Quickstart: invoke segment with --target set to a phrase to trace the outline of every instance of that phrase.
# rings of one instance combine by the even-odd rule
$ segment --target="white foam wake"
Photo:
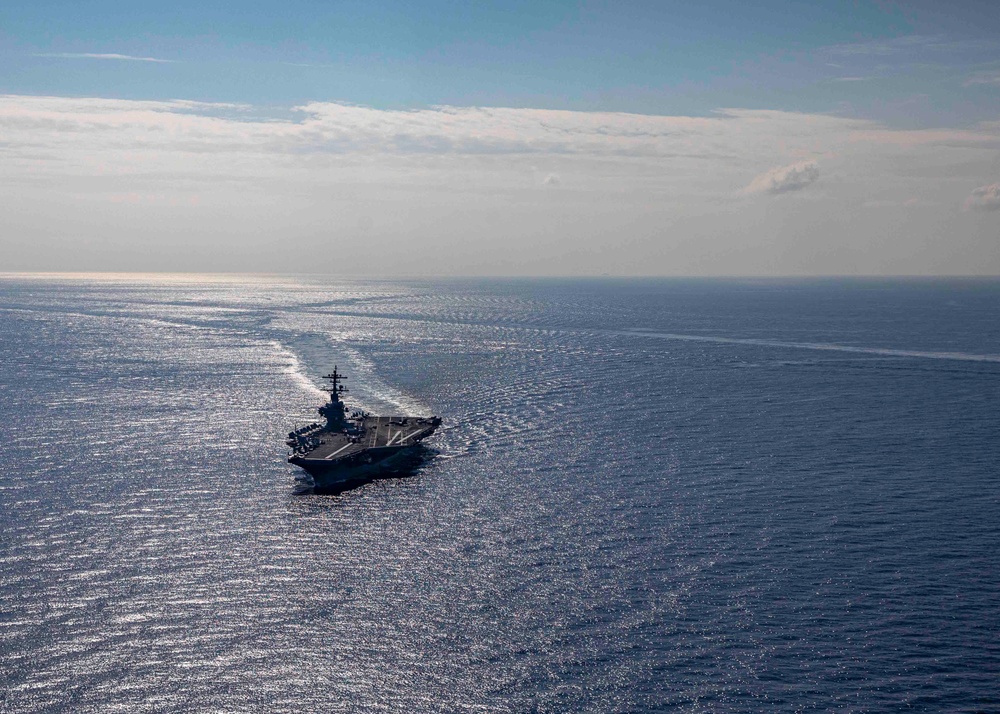
[[[309,393],[325,398],[326,394],[314,383],[306,375],[301,362],[297,356],[289,349],[277,341],[272,341],[272,346],[282,355],[288,360],[285,370],[299,386]]]
[[[357,375],[355,397],[361,401],[367,401],[365,397],[400,411],[400,413],[416,416],[429,416],[432,412],[427,406],[401,391],[388,385],[385,381],[378,377],[374,363],[363,356],[359,351],[341,346],[340,350],[345,353],[350,362],[353,374]],[[371,404],[371,408],[378,408],[378,405]]]

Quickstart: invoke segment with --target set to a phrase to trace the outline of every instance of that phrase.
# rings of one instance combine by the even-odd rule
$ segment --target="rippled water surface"
[[[493,712],[1000,711],[1000,281],[500,281],[365,282],[294,278],[97,276],[68,278],[7,275],[0,285],[0,712],[488,711]],[[336,363],[350,375],[351,402],[374,412],[438,414],[446,419],[428,457],[406,478],[380,480],[337,496],[316,494],[285,460],[284,433],[314,418],[320,376]]]

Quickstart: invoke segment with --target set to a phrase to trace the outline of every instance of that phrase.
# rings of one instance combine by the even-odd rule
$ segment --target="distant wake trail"
[[[547,326],[540,324],[526,325],[460,321],[396,313],[390,314],[338,310],[324,312],[328,315],[402,321],[430,322],[441,324],[464,325],[484,327],[499,327],[511,329],[549,330],[555,332],[579,332],[636,337],[645,337],[672,340],[760,346],[874,355],[888,357],[911,358],[1000,364],[1000,355],[951,352],[927,351],[855,346],[832,343],[794,342],[766,339],[728,337],[671,333],[642,328],[632,328],[621,330],[604,330],[597,328],[574,328],[555,325]]]
[[[959,352],[945,352],[906,350],[871,347],[863,347],[826,343],[804,342],[790,342],[766,339],[736,338],[668,333],[635,328],[627,330],[616,331],[614,334],[675,340],[720,343],[841,352],[896,357],[973,362],[1000,363],[1000,355],[978,354]]]

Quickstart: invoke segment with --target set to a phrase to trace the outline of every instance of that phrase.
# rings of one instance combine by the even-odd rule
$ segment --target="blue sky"
[[[995,2],[444,2],[244,2],[237,5],[183,1],[164,4],[96,1],[3,3],[0,15],[0,269],[288,271],[311,270],[391,275],[737,275],[1000,274],[1000,13]]]
[[[537,2],[473,3],[444,1],[347,3],[290,1],[216,4],[184,1],[160,4],[125,2],[14,2],[0,8],[3,93],[213,101],[281,105],[319,100],[348,102],[383,108],[421,107],[441,104],[551,108],[669,114],[701,114],[729,106],[843,113],[912,125],[967,124],[990,116],[1000,108],[997,85],[967,83],[971,77],[1000,74],[1000,13],[994,3],[714,2]],[[108,54],[169,60],[149,62],[81,57]]]

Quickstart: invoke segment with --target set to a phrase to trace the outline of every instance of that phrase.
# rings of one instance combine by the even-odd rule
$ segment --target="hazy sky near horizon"
[[[1000,12],[994,2],[505,2],[248,2],[235,5],[185,1],[156,5],[100,1],[5,3],[0,10],[0,270],[327,272],[360,275],[701,275],[1000,274]]]

